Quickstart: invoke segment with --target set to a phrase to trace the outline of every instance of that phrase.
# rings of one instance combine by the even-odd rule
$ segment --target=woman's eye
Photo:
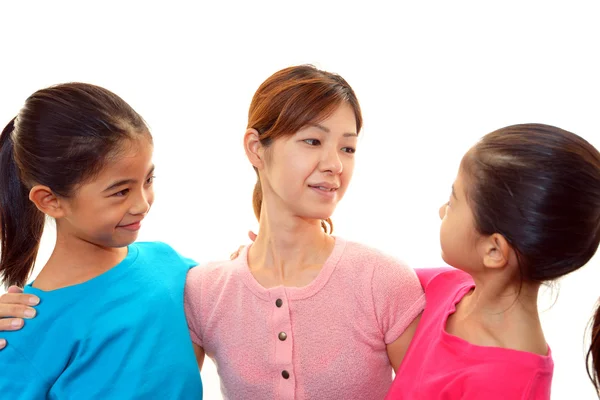
[[[320,143],[321,142],[317,139],[305,139],[304,142],[312,146],[318,146]]]

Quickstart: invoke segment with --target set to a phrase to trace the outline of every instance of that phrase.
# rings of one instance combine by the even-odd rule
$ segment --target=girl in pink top
[[[383,399],[392,382],[392,368],[399,365],[416,325],[413,321],[424,309],[424,293],[413,270],[376,250],[332,236],[331,216],[352,179],[357,139],[362,123],[361,111],[354,92],[342,77],[309,66],[285,68],[271,76],[259,87],[252,100],[244,143],[246,154],[257,174],[253,203],[259,223],[259,233],[253,244],[243,249],[236,260],[211,263],[190,271],[186,286],[185,305],[191,335],[200,366],[206,354],[215,361],[220,378],[223,397],[227,399]]]
[[[478,399],[493,400],[518,399],[549,400],[553,368],[550,350],[544,338],[537,309],[538,290],[543,282],[553,281],[583,266],[597,250],[600,240],[600,153],[590,144],[575,134],[548,125],[527,124],[506,127],[485,136],[464,156],[448,202],[440,208],[441,225],[440,238],[444,262],[456,268],[417,271],[426,293],[427,303],[414,338],[386,399]]]

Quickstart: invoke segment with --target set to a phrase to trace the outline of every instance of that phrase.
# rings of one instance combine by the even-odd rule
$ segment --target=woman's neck
[[[280,215],[274,216],[265,209],[261,213],[259,233],[250,251],[248,260],[251,271],[255,277],[263,286],[270,287],[279,285],[292,286],[304,286],[310,283],[316,276],[334,247],[335,239],[323,231],[320,220],[299,218],[289,215]]]

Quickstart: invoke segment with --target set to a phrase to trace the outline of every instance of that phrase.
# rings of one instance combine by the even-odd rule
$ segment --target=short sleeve
[[[453,269],[449,267],[441,267],[437,268],[420,268],[414,269],[422,286],[425,291],[428,285],[434,278],[442,273],[447,272]]]
[[[198,265],[198,263],[194,260],[190,258],[185,257],[182,255],[169,245],[163,242],[156,242],[165,252],[170,253],[177,259],[178,263],[182,264],[189,269]]]
[[[550,400],[552,379],[552,372],[544,372],[540,371],[534,378],[531,382],[529,393],[528,397],[525,398],[528,400]]]
[[[372,293],[376,317],[381,331],[384,336],[384,343],[389,344],[394,342],[423,310],[425,306],[425,295],[418,278],[413,269],[390,257],[374,267],[372,279]]]
[[[481,399],[492,400],[519,399],[520,400],[550,400],[552,373],[540,370],[536,371],[515,369],[514,366],[506,365],[498,365],[493,368],[488,367],[479,371],[471,376],[464,386],[464,391],[461,400],[477,400]]]
[[[190,269],[187,275],[184,293],[184,303],[185,311],[189,332],[193,343],[197,344],[198,346],[203,347],[202,336],[200,329],[200,325],[201,295],[201,275],[203,271],[202,267]]]
[[[38,370],[9,342],[6,347],[0,351],[0,391],[2,398],[11,399],[37,399],[46,398],[51,387],[50,382],[38,372]]]

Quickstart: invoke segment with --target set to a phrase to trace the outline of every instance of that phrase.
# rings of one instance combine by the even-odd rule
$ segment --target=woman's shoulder
[[[347,241],[343,254],[340,260],[341,268],[347,275],[351,276],[354,281],[358,280],[367,283],[371,290],[377,289],[390,288],[407,287],[406,285],[417,288],[422,292],[418,280],[414,271],[408,264],[399,258],[371,246],[356,242],[351,241]]]
[[[344,256],[345,260],[355,262],[362,265],[379,265],[383,264],[390,265],[407,266],[407,264],[399,258],[369,245],[353,241],[349,241],[344,240],[345,246]]]

